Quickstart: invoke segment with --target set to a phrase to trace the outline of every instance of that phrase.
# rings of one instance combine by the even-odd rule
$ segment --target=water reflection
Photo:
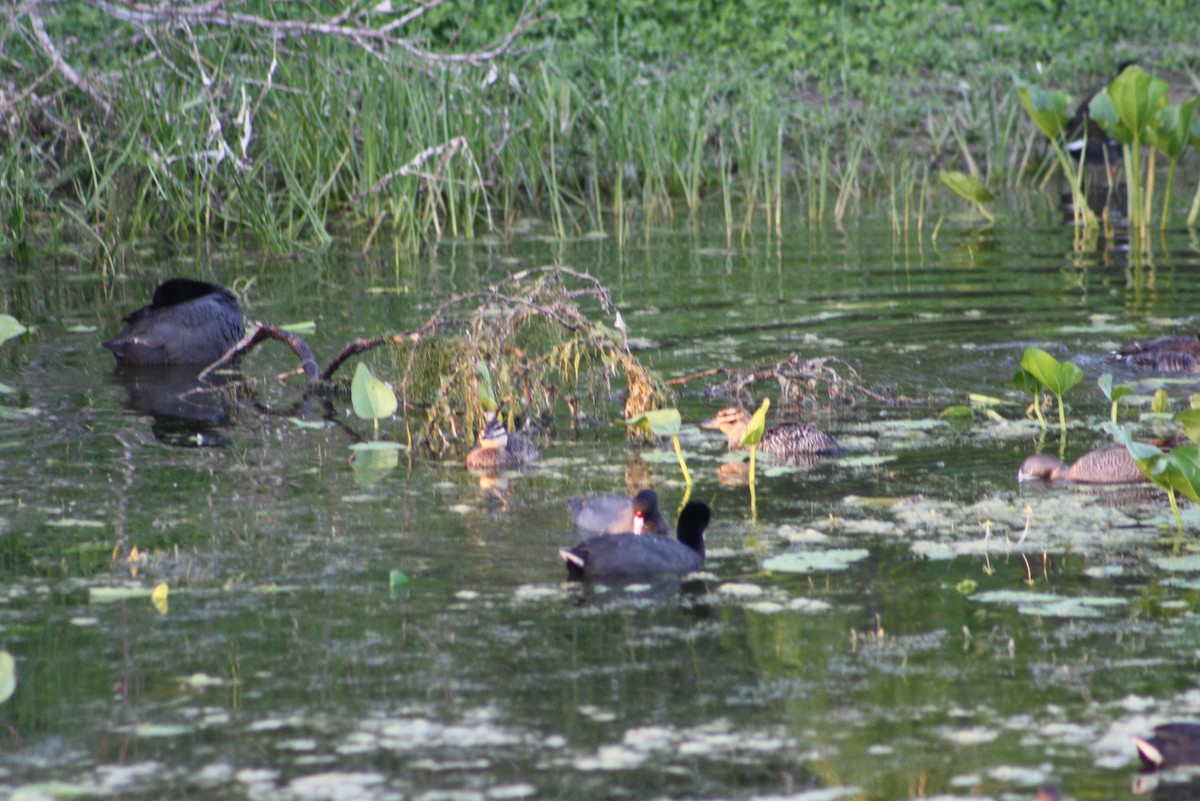
[[[126,408],[152,418],[151,431],[160,442],[177,447],[220,447],[228,443],[223,430],[230,424],[242,377],[235,371],[218,371],[202,380],[198,376],[203,367],[187,365],[157,366],[141,366],[118,364],[113,374],[113,381],[127,392]]]

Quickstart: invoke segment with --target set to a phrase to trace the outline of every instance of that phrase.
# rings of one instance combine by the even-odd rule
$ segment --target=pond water
[[[864,219],[848,230],[795,231],[726,248],[721,224],[658,231],[621,251],[611,239],[448,242],[413,264],[339,256],[273,261],[247,253],[143,254],[137,277],[111,289],[50,261],[3,276],[9,311],[36,331],[0,347],[0,646],[17,660],[18,690],[0,706],[0,796],[255,799],[468,799],[1032,797],[1036,785],[1052,780],[1076,798],[1128,797],[1136,772],[1131,737],[1164,720],[1200,717],[1200,559],[1188,558],[1200,520],[1185,506],[1190,532],[1177,540],[1163,496],[1016,485],[1015,470],[1040,439],[1022,396],[1003,387],[1029,344],[1077,361],[1087,377],[1069,396],[1069,456],[1098,445],[1108,406],[1095,381],[1105,371],[1137,390],[1125,417],[1140,435],[1171,426],[1144,413],[1156,387],[1182,409],[1197,381],[1132,372],[1110,354],[1128,340],[1195,330],[1200,259],[1194,238],[1171,232],[1135,267],[1119,245],[1079,251],[1057,215],[1023,211],[985,232],[951,220],[937,233],[894,237],[887,219]],[[618,424],[545,431],[543,462],[488,489],[459,463],[404,456],[392,471],[355,472],[349,445],[371,431],[339,397],[334,421],[297,407],[298,393],[271,380],[293,363],[282,347],[264,345],[244,364],[252,395],[212,411],[203,446],[137,408],[137,383],[118,377],[100,342],[169,275],[255,279],[244,300],[250,317],[283,323],[315,319],[310,343],[324,362],[349,338],[417,326],[440,300],[524,268],[555,263],[597,275],[611,291],[642,357],[672,378],[708,368],[769,365],[791,353],[842,358],[866,385],[904,404],[873,401],[774,411],[826,427],[848,450],[807,470],[760,467],[753,515],[745,479],[718,435],[695,424],[729,402],[694,382],[678,387],[693,496],[715,508],[702,581],[609,587],[567,583],[556,549],[573,542],[565,498],[656,486],[670,515],[685,493],[671,445],[628,444]],[[973,392],[1008,401],[959,424],[939,417]],[[403,421],[390,420],[381,434],[404,441]],[[170,597],[157,609],[149,591],[165,581]],[[135,570],[120,554],[134,545],[144,559]],[[1159,784],[1155,797],[1173,797],[1179,785]],[[778,391],[759,383],[753,402]]]

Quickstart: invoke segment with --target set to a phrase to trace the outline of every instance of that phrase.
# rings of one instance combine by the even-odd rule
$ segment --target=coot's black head
[[[705,555],[704,533],[711,519],[711,508],[706,504],[699,501],[692,501],[685,505],[680,514],[677,525],[677,539],[703,556]]]
[[[157,308],[173,306],[213,294],[232,296],[231,292],[224,287],[216,284],[185,278],[173,278],[159,284],[152,298],[151,306]]]

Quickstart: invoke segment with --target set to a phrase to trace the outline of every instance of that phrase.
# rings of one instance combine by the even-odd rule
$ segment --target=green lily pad
[[[779,572],[798,573],[807,573],[823,571],[836,571],[846,569],[851,563],[867,558],[870,552],[865,549],[837,549],[821,551],[798,551],[785,553],[765,560],[762,564],[764,570]]]

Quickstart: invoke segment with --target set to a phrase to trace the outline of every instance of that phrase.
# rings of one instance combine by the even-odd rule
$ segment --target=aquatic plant
[[[26,333],[28,329],[15,318],[7,314],[0,314],[0,345],[8,340]]]
[[[988,223],[995,223],[995,217],[987,209],[984,204],[994,199],[994,195],[980,179],[972,175],[956,171],[941,171],[938,175],[938,181],[957,195],[972,203],[979,212],[987,219]]]
[[[676,408],[654,410],[643,412],[632,418],[624,420],[625,424],[632,428],[639,429],[657,436],[671,436],[675,451],[687,488],[682,504],[686,504],[691,491],[692,479],[685,461],[678,436],[681,426],[681,416]]]
[[[1118,421],[1118,406],[1119,402],[1122,398],[1133,395],[1133,390],[1126,386],[1121,386],[1113,387],[1113,377],[1111,373],[1103,373],[1097,381],[1099,387],[1105,396],[1111,402],[1111,422],[1115,425]]]
[[[1096,218],[1085,197],[1082,186],[1083,164],[1071,162],[1064,148],[1064,140],[1069,119],[1067,111],[1068,97],[1063,91],[1041,89],[1018,79],[1016,83],[1017,92],[1022,104],[1037,127],[1049,140],[1060,167],[1070,186],[1076,226],[1090,227],[1096,225]]]
[[[392,388],[375,377],[365,363],[359,362],[351,386],[352,407],[356,416],[373,421],[375,431],[377,436],[379,427],[379,419],[389,417],[397,411],[398,403]]]
[[[1066,440],[1066,422],[1063,395],[1082,380],[1083,374],[1079,367],[1072,362],[1060,362],[1044,350],[1034,347],[1025,348],[1020,363],[1021,371],[1036,382],[1042,390],[1050,392],[1056,396],[1063,446]],[[1028,385],[1028,380],[1019,373],[1012,382],[1022,382]]]
[[[745,433],[742,438],[741,445],[750,449],[749,470],[749,483],[752,517],[756,519],[756,505],[755,468],[757,447],[766,430],[766,414],[770,407],[770,398],[764,398],[761,404],[752,416]]]
[[[1089,114],[1111,136],[1121,143],[1124,155],[1125,178],[1128,191],[1128,216],[1130,227],[1142,230],[1149,223],[1153,169],[1147,170],[1143,186],[1141,145],[1150,137],[1149,130],[1159,111],[1166,103],[1168,86],[1165,81],[1152,77],[1136,64],[1124,69],[1108,86],[1094,97],[1089,105]]]
[[[1166,492],[1179,532],[1183,533],[1184,527],[1176,496],[1178,492],[1196,503],[1200,503],[1200,446],[1193,444],[1173,448],[1166,452],[1154,445],[1135,440],[1124,426],[1106,423],[1105,428],[1118,442],[1126,447],[1138,468],[1148,479]],[[1195,431],[1194,427],[1188,426],[1185,430]]]

